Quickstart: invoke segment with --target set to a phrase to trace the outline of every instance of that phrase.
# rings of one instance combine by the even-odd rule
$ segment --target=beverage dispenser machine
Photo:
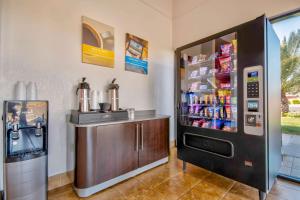
[[[18,101],[4,101],[4,114],[3,118],[4,126],[4,195],[6,200],[42,200],[47,199],[47,174],[48,122],[48,101]]]

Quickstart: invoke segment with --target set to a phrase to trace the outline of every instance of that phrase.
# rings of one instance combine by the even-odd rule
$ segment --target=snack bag
[[[215,107],[214,116],[214,118],[219,119],[220,117],[220,107]]]
[[[231,103],[231,96],[229,95],[227,95],[225,101],[227,105],[230,105]]]
[[[220,57],[219,59],[220,67],[220,71],[223,72],[230,72],[232,68],[231,57],[229,56],[225,57]]]
[[[192,124],[192,126],[199,127],[199,122],[196,120],[194,120]]]
[[[223,130],[226,131],[231,131],[231,122],[228,122],[228,121],[224,123],[224,125]]]
[[[219,113],[219,117],[222,119],[224,119],[224,110],[223,106],[221,107],[220,108]]]
[[[231,107],[229,106],[225,106],[226,116],[227,119],[231,119]]]
[[[233,45],[234,44],[229,43],[231,44],[225,44],[221,45],[221,52],[223,56],[228,56],[232,53]]]
[[[198,114],[199,112],[199,105],[196,105],[194,111],[195,114]]]
[[[214,115],[214,107],[208,107],[208,117],[213,117]]]
[[[232,39],[233,51],[236,55],[237,51],[237,41],[235,38],[233,41]]]

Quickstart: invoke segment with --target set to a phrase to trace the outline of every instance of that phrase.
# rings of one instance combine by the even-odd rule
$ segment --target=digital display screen
[[[259,104],[258,100],[249,100],[247,104],[248,111],[253,112],[258,112],[258,108]]]
[[[248,82],[257,82],[258,80],[258,71],[251,71],[253,72],[248,72]]]

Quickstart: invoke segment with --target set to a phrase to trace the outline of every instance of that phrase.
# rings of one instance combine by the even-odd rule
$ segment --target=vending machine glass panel
[[[232,33],[222,37],[203,43],[181,51],[180,68],[181,94],[179,118],[182,125],[204,128],[215,129],[230,132],[237,132],[237,41],[237,33]]]

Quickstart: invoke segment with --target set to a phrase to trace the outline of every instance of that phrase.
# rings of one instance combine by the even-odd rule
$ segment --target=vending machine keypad
[[[247,85],[247,97],[250,98],[259,98],[259,82],[248,82]]]
[[[261,66],[250,66],[252,67],[248,67],[244,68],[244,72],[243,77],[244,81],[244,130],[245,134],[253,135],[262,136],[264,132],[263,129],[263,67]]]

